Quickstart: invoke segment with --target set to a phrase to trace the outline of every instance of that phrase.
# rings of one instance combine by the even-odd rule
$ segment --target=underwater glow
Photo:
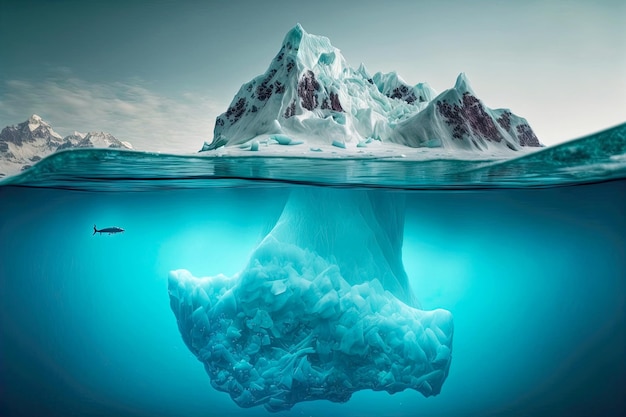
[[[227,392],[236,403],[244,408],[263,404],[269,411],[289,410],[296,402],[319,399],[345,403],[355,391],[364,389],[383,390],[394,393],[410,387],[427,396],[439,394],[450,367],[453,331],[452,315],[447,311],[439,309],[429,313],[409,306],[416,304],[401,261],[404,224],[404,197],[391,193],[310,188],[293,190],[278,223],[254,252],[246,268],[232,279],[221,275],[199,279],[184,270],[171,271],[169,283],[170,303],[186,345],[204,365],[214,388]]]
[[[327,275],[347,303],[360,300],[368,287],[371,301],[388,300],[385,313],[401,307],[409,330],[417,318],[428,319],[428,310],[444,309],[454,316],[453,358],[439,394],[427,397],[411,388],[390,394],[356,387],[372,383],[383,389],[401,388],[388,383],[395,370],[379,376],[357,354],[341,352],[343,369],[367,370],[364,378],[340,394],[353,393],[348,402],[301,401],[279,414],[288,417],[346,415],[371,417],[428,415],[481,417],[486,415],[621,416],[625,407],[622,389],[626,371],[626,216],[625,125],[589,137],[509,161],[426,161],[203,158],[91,149],[54,154],[18,176],[0,182],[0,387],[0,414],[57,416],[84,415],[137,417],[182,415],[197,417],[211,415],[254,416],[269,415],[264,406],[243,408],[213,386],[206,369],[186,344],[171,306],[168,285],[198,286],[221,283],[245,294],[244,279],[268,268],[283,274],[289,264],[311,265],[311,274],[292,272],[284,278],[286,293],[315,281],[313,265],[330,266]],[[271,404],[283,409],[309,394],[297,390],[301,370],[315,369],[314,354],[297,349],[290,351],[292,399],[284,392]],[[332,224],[345,232],[329,235],[336,243],[330,251],[318,226]],[[124,234],[93,236],[93,224],[125,228]],[[350,263],[357,258],[369,276],[385,276],[362,283]],[[213,279],[194,279],[180,272],[168,282],[168,273],[182,268]],[[255,313],[249,317],[251,327],[268,325],[267,315]],[[343,348],[358,352],[360,338],[347,337]],[[281,283],[258,289],[252,295],[283,291]],[[351,319],[382,320],[385,315],[364,313]],[[252,343],[253,335],[246,321],[236,323]],[[400,289],[409,288],[416,300],[408,300]],[[402,374],[408,385],[414,375]]]
[[[290,192],[306,187],[281,186],[222,187],[124,192],[95,191],[93,183],[73,181],[68,184],[93,190],[80,192],[42,187],[0,186],[0,219],[0,239],[5,249],[0,254],[0,378],[2,415],[112,415],[130,417],[183,415],[197,417],[211,415],[268,416],[264,407],[240,408],[228,395],[213,389],[202,363],[186,347],[169,304],[168,272],[185,267],[201,277],[221,272],[230,277],[247,269],[253,253],[277,221]],[[423,310],[446,309],[454,315],[453,359],[439,396],[426,397],[410,388],[392,395],[367,389],[355,392],[347,403],[303,401],[279,416],[395,416],[436,415],[444,416],[525,415],[583,416],[588,415],[619,416],[625,402],[620,390],[626,373],[626,299],[626,219],[622,211],[626,201],[626,181],[618,180],[565,187],[445,191],[383,191],[406,200],[402,258],[408,281]],[[124,227],[124,234],[92,236],[94,222]],[[334,190],[349,193],[372,191],[349,187]],[[84,173],[97,176],[98,171],[83,165]]]

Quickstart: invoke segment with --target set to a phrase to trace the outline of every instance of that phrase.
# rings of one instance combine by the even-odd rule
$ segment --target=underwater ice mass
[[[418,309],[402,265],[401,252],[404,221],[404,202],[394,193],[319,189],[294,190],[277,224],[255,250],[243,271],[231,278],[221,275],[196,279],[186,270],[171,271],[169,281],[170,302],[185,344],[204,365],[214,389],[227,392],[240,407],[264,406],[269,411],[287,410],[298,402],[321,399],[345,403],[355,391],[366,389],[393,393],[412,388],[427,396],[439,394],[450,367],[453,331],[452,315],[446,310],[423,311]]]

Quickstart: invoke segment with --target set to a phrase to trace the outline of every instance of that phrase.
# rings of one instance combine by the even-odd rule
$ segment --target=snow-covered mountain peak
[[[50,125],[37,115],[34,114],[25,121],[16,125],[5,127],[0,133],[0,141],[7,143],[11,143],[20,146],[24,143],[37,143],[37,146],[54,147],[61,143],[62,139],[61,135],[54,131]]]
[[[33,114],[28,120],[28,127],[30,131],[34,131],[36,129],[42,124],[48,125],[41,119],[41,117],[35,114]]]
[[[52,127],[39,116],[36,114],[31,115],[27,121],[17,126],[23,129],[28,129],[32,134],[33,138],[46,138],[49,136],[58,139],[62,139],[62,136],[53,130]]]
[[[127,142],[120,141],[111,134],[106,132],[99,131],[88,132],[75,146],[78,147],[112,148],[125,149],[132,149],[132,146]]]
[[[44,121],[40,116],[34,114],[25,121],[17,125],[8,126],[0,131],[0,177],[17,173],[29,167],[34,163],[51,154],[60,150],[81,147],[132,149],[132,145],[127,142],[120,141],[110,134],[103,132],[91,132],[86,135],[77,131],[63,138],[52,129],[51,125]]]
[[[44,122],[40,116],[36,114],[34,114],[29,117],[28,122],[30,124],[38,125],[41,124],[48,125],[48,123]]]
[[[113,137],[114,136],[109,133],[101,131],[89,131],[85,136],[85,137],[100,138],[104,139]]]

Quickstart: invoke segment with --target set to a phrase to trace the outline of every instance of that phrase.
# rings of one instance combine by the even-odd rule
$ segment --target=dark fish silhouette
[[[99,230],[97,229],[95,223],[94,226],[94,230],[93,235],[97,234],[95,233],[101,233],[99,234],[106,233],[110,234],[121,233],[125,230],[119,227],[112,227],[104,228]]]

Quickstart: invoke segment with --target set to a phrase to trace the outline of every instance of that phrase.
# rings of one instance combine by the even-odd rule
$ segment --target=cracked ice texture
[[[402,247],[403,205],[394,194],[316,190],[296,192],[292,195],[275,227],[255,251],[245,269],[234,277],[222,276],[195,278],[186,270],[171,271],[169,282],[170,304],[185,344],[204,365],[214,389],[227,392],[240,407],[264,406],[269,412],[289,409],[298,402],[321,399],[345,403],[356,390],[368,389],[393,393],[411,388],[427,396],[438,394],[447,375],[451,359],[453,328],[451,313],[444,310],[424,311],[416,309],[397,250]]]

